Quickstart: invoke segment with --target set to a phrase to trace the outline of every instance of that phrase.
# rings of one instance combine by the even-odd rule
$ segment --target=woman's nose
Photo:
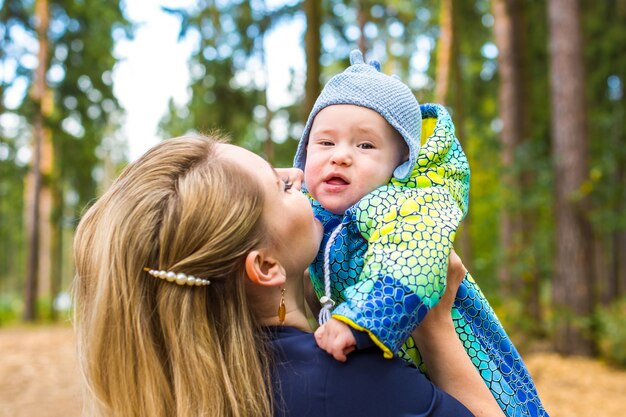
[[[304,176],[303,170],[293,167],[290,168],[276,168],[276,172],[283,178],[288,178],[291,183],[293,187],[299,190],[301,189]]]
[[[292,168],[293,172],[290,178],[292,178],[292,186],[299,190],[301,189],[304,177],[304,173],[303,170],[296,168]]]

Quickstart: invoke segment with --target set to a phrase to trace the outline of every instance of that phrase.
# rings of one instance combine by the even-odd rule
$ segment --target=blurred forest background
[[[383,3],[366,0],[292,0],[270,8],[264,0],[200,0],[192,8],[163,10],[180,19],[180,39],[191,36],[198,42],[189,61],[190,101],[181,105],[172,101],[160,124],[161,138],[220,128],[236,142],[260,154],[277,166],[289,166],[306,116],[326,79],[347,67],[349,51],[357,47],[383,63],[383,72],[398,74],[414,91],[420,103],[437,102],[448,106],[472,168],[470,210],[454,245],[518,345],[528,345],[532,341],[547,341],[556,352],[602,357],[626,365],[626,219],[626,0],[389,0]],[[126,140],[118,133],[125,113],[113,91],[112,71],[117,62],[113,50],[116,39],[133,36],[134,23],[125,16],[123,2],[99,0],[0,0],[0,326],[22,321],[47,322],[66,318],[73,271],[71,252],[73,232],[83,209],[106,188],[128,161]],[[293,70],[290,85],[292,104],[281,108],[269,107],[266,89],[267,62],[264,39],[276,26],[299,18],[307,23],[301,41],[307,65],[304,74]],[[27,84],[20,104],[7,107],[6,93],[15,83]],[[24,38],[37,45],[35,49],[23,45]]]

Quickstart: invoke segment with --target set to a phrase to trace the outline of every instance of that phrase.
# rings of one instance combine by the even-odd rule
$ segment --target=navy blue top
[[[338,361],[317,346],[313,334],[304,332],[291,327],[272,327],[267,330],[274,352],[274,365],[272,369],[272,379],[275,396],[274,415],[284,417],[348,417],[352,416],[367,417],[463,417],[472,415],[461,403],[436,387],[415,368],[398,358],[384,359],[379,349],[371,348],[355,351],[349,355],[347,362],[343,363]]]

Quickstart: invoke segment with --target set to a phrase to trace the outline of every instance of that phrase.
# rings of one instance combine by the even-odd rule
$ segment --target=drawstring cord
[[[342,226],[341,222],[332,232],[325,247],[324,256],[324,287],[325,295],[320,298],[320,303],[322,304],[322,308],[319,314],[318,321],[320,325],[325,324],[331,317],[331,310],[335,304],[335,301],[331,299],[330,278],[330,250],[338,233],[341,231]]]

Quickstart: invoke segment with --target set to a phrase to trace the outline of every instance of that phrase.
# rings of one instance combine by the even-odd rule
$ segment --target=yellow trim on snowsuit
[[[351,320],[343,316],[337,315],[332,315],[332,318],[336,319],[348,325],[358,331],[366,332],[372,340],[383,352],[383,356],[388,359],[392,359],[394,355],[392,351],[386,346],[369,330],[355,323]]]

